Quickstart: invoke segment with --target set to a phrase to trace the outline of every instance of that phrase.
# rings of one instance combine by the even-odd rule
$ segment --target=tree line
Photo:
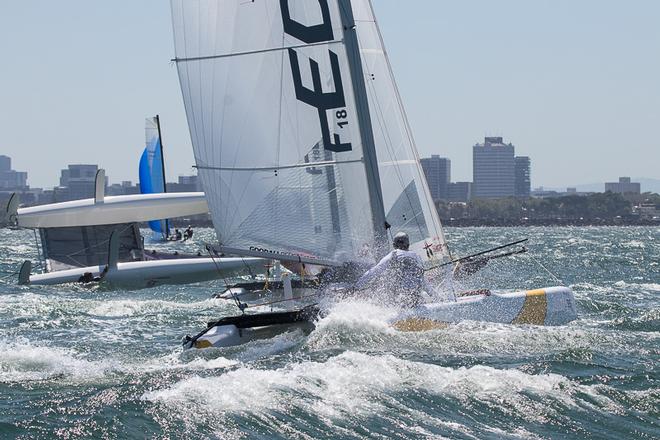
[[[467,203],[450,203],[437,200],[436,205],[440,218],[444,220],[455,219],[514,220],[549,220],[553,219],[580,220],[596,220],[633,217],[633,206],[642,203],[650,203],[660,206],[660,195],[653,193],[646,193],[639,195],[624,195],[607,192],[588,195],[570,195],[547,198],[528,198],[474,199]]]

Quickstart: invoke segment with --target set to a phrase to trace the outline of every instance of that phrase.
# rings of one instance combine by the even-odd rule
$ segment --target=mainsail
[[[430,198],[368,1],[353,4],[347,0],[172,0],[176,59],[196,161],[220,244],[233,249],[299,255],[340,261],[376,259],[384,253],[388,226],[410,233],[415,248],[430,259],[447,255],[442,231]],[[367,56],[372,50],[381,51],[378,57]]]
[[[162,146],[159,116],[145,119],[145,148],[140,160],[139,167],[140,190],[142,194],[162,193],[166,193],[166,187]],[[167,220],[153,220],[148,223],[153,232],[159,233],[166,237],[169,235],[169,226]]]

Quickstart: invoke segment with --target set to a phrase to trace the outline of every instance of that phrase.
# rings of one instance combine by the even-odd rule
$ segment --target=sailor
[[[182,235],[181,231],[177,228],[175,230],[175,241],[178,241],[182,239]]]
[[[363,289],[377,280],[382,280],[382,286],[388,293],[393,295],[396,302],[408,307],[415,307],[423,303],[422,290],[431,296],[436,296],[433,287],[425,280],[423,263],[419,255],[409,249],[410,244],[408,235],[404,232],[399,232],[394,236],[393,243],[394,250],[384,257],[374,266],[358,279],[354,287],[359,290]]]
[[[78,282],[87,284],[88,283],[94,282],[94,277],[92,273],[90,272],[85,272],[84,274],[79,277]]]
[[[193,235],[193,231],[190,224],[184,232],[183,236],[185,241],[189,239],[192,239]]]
[[[106,265],[102,272],[97,276],[94,276],[93,273],[89,272],[85,272],[84,274],[79,277],[78,282],[85,284],[102,281],[108,272],[109,268],[110,267]]]

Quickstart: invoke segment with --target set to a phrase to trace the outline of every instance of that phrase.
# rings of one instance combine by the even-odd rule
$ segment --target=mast
[[[156,115],[155,118],[157,129],[160,148],[161,160],[161,165],[163,181],[163,192],[167,194],[166,179],[164,161],[163,145],[159,115]],[[165,238],[169,238],[169,223],[167,218],[164,221],[165,230],[164,232]]]
[[[387,240],[387,230],[389,226],[386,221],[385,212],[374,137],[365,82],[365,77],[362,65],[355,21],[350,0],[338,0],[339,9],[342,22],[344,41],[353,89],[360,129],[360,133],[364,156],[364,161],[371,208],[374,233],[374,240],[376,247],[376,257],[382,257],[389,248]]]

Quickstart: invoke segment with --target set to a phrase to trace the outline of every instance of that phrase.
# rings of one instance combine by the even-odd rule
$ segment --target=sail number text
[[[339,128],[345,128],[349,123],[346,108],[345,96],[339,59],[336,53],[328,49],[328,54],[334,87],[334,92],[323,92],[322,81],[318,62],[310,57],[309,64],[313,88],[310,89],[303,85],[301,69],[297,51],[293,49],[288,49],[289,58],[296,96],[297,100],[316,108],[318,112],[323,143],[325,150],[336,152],[343,152],[352,151],[352,144],[348,142],[342,142],[341,136],[335,132],[331,138],[327,112],[334,110]],[[292,19],[289,7],[289,0],[280,0],[284,32],[289,35],[307,44],[315,44],[334,41],[334,36],[332,26],[328,0],[317,0],[321,9],[322,23],[308,26]]]
[[[348,118],[347,117],[347,112],[345,109],[336,112],[335,116],[337,120],[344,119]],[[344,121],[340,121],[336,124],[341,128],[343,128],[349,124],[349,122],[345,120]]]

